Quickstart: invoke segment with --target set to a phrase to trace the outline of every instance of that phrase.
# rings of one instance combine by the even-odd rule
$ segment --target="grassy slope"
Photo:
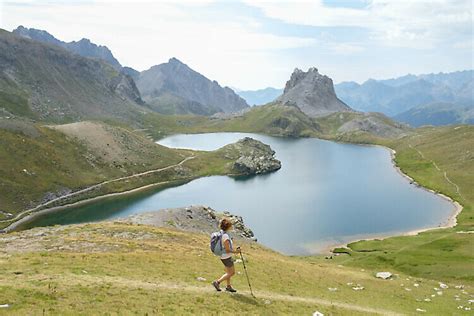
[[[208,236],[202,234],[184,233],[175,230],[115,223],[103,223],[37,229],[0,236],[0,284],[2,304],[11,304],[10,308],[0,309],[0,313],[11,312],[21,315],[41,314],[44,309],[47,314],[95,314],[100,310],[108,313],[143,314],[209,314],[218,313],[269,314],[310,314],[317,310],[327,315],[370,315],[368,308],[376,309],[383,314],[392,311],[406,314],[415,312],[416,308],[426,309],[430,314],[452,314],[460,304],[466,305],[468,297],[449,283],[450,288],[433,298],[438,283],[420,278],[414,278],[401,274],[391,281],[377,279],[372,275],[375,271],[336,266],[320,258],[298,258],[284,256],[253,243],[243,245],[247,260],[247,266],[257,299],[253,300],[249,295],[242,265],[236,262],[237,274],[232,282],[241,294],[216,293],[208,283],[222,273],[222,264],[208,251]],[[351,289],[359,283],[365,290],[359,291]],[[463,301],[459,302],[453,299],[453,295],[460,295]],[[196,277],[205,277],[207,281],[198,281]],[[432,302],[423,302],[428,297]],[[327,288],[338,288],[334,292]]]
[[[137,166],[133,164],[133,160],[122,168],[93,155],[84,144],[66,136],[62,133],[46,127],[36,126],[38,136],[32,137],[13,131],[0,129],[0,165],[9,167],[0,169],[1,179],[0,193],[3,197],[0,203],[0,208],[12,212],[18,211],[30,206],[30,201],[39,202],[44,194],[49,191],[55,192],[63,188],[77,189],[95,183],[126,174],[156,168],[181,161],[182,157],[179,153],[157,146],[155,151],[146,153],[147,158],[157,154],[158,158]]]

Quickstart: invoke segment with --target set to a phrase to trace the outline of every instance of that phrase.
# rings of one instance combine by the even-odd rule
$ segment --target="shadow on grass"
[[[242,303],[256,305],[256,306],[260,305],[258,301],[250,296],[236,293],[237,294],[234,294],[230,295],[232,299],[236,300]]]

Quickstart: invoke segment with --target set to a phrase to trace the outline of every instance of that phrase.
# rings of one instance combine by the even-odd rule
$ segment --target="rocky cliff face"
[[[119,75],[111,79],[110,85],[111,89],[124,100],[131,100],[140,105],[144,105],[144,101],[143,101],[134,81],[131,76],[127,75],[124,73],[120,73]]]
[[[20,26],[11,32],[17,35],[34,40],[59,46],[84,57],[95,58],[105,61],[117,70],[121,70],[122,66],[107,47],[94,44],[88,39],[84,38],[78,41],[69,42],[69,43],[59,40],[52,35],[45,31],[32,28],[27,28]]]
[[[221,87],[216,81],[212,81],[189,67],[176,58],[172,58],[166,63],[154,66],[148,70],[142,72],[137,79],[137,85],[144,99],[158,109],[175,104],[179,104],[180,108],[171,109],[180,114],[185,114],[189,113],[207,115],[219,112],[229,113],[236,112],[248,107],[247,103],[231,89],[227,87]]]
[[[316,68],[311,68],[306,72],[296,68],[292,74],[290,79],[286,84],[283,94],[276,101],[288,105],[298,106],[306,115],[312,117],[318,117],[341,111],[353,111],[350,107],[337,98],[332,81],[329,77],[320,74]]]

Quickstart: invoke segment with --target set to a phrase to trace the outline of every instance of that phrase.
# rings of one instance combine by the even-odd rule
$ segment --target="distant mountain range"
[[[235,92],[244,99],[245,99],[248,104],[252,106],[266,104],[273,101],[277,98],[283,93],[283,89],[279,89],[268,87],[264,89],[254,90],[242,90],[234,89]]]
[[[446,112],[447,117],[443,120],[444,124],[452,124],[466,122],[461,118],[467,116],[461,112],[470,111],[474,105],[474,70],[468,70],[449,73],[414,75],[408,75],[398,78],[383,80],[368,80],[362,84],[351,82],[345,82],[335,85],[337,96],[357,110],[366,111],[380,112],[393,117],[414,123],[417,119],[411,120],[407,118],[411,115],[420,115],[420,110],[437,113],[436,117]],[[439,124],[441,120],[437,119],[430,120],[422,120],[427,124]],[[449,115],[447,111],[447,103],[451,104],[449,112],[456,108],[456,115]]]
[[[127,116],[125,108],[132,107],[132,113],[146,109],[166,114],[185,114],[212,115],[219,112],[234,113],[248,108],[247,102],[253,105],[265,104],[274,101],[284,104],[295,105],[308,116],[316,117],[340,111],[349,111],[380,112],[413,126],[465,123],[471,124],[474,104],[474,71],[470,70],[447,73],[402,76],[398,78],[383,80],[368,80],[362,84],[354,82],[344,82],[333,86],[332,80],[318,73],[317,69],[311,69],[307,72],[298,70],[293,73],[284,90],[272,88],[253,91],[238,91],[239,96],[230,88],[221,86],[215,81],[210,80],[175,58],[142,72],[129,67],[123,67],[107,47],[94,44],[86,39],[70,42],[63,42],[45,31],[20,26],[11,33],[3,31],[1,35],[4,48],[0,53],[1,80],[0,97],[3,102],[1,111],[13,114],[26,113],[30,116],[47,119],[74,119],[94,114]],[[109,106],[115,103],[114,98],[119,98],[118,106]],[[19,41],[21,37],[31,41]],[[19,46],[8,46],[17,42]],[[33,70],[27,72],[26,65]],[[46,46],[34,44],[41,42]],[[53,50],[55,46],[62,50]],[[112,66],[112,72],[106,65]],[[112,97],[106,96],[110,92]]]
[[[20,26],[11,33],[19,36],[47,44],[58,46],[80,56],[101,60],[109,64],[124,75],[128,76],[135,81],[139,91],[139,98],[143,97],[145,101],[149,103],[149,107],[155,111],[166,114],[186,114],[211,115],[220,112],[228,113],[237,112],[248,107],[246,101],[240,97],[231,89],[227,87],[221,87],[216,81],[212,81],[189,67],[175,58],[171,58],[168,63],[160,64],[142,72],[129,67],[123,67],[107,47],[94,44],[87,39],[67,43],[60,40],[45,31]]]
[[[398,121],[406,123],[414,127],[417,127],[425,125],[432,125],[437,126],[455,124],[474,124],[474,107],[444,102],[436,102],[438,103],[433,103],[417,106],[395,116],[392,118]]]

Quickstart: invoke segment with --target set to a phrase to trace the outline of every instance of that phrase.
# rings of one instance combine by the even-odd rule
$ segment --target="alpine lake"
[[[211,176],[197,179],[176,187],[136,193],[105,199],[39,216],[22,228],[99,221],[167,208],[195,205],[207,205],[218,211],[226,211],[243,217],[245,224],[253,230],[260,243],[285,254],[294,255],[305,255],[323,253],[328,247],[360,239],[379,238],[442,225],[453,212],[454,205],[449,201],[411,183],[393,167],[389,150],[383,147],[346,144],[310,138],[281,138],[249,133],[212,133],[208,134],[176,135],[162,139],[157,143],[170,147],[203,150],[213,150],[246,137],[251,137],[270,145],[276,152],[276,158],[282,162],[282,168],[273,173],[248,177]]]

